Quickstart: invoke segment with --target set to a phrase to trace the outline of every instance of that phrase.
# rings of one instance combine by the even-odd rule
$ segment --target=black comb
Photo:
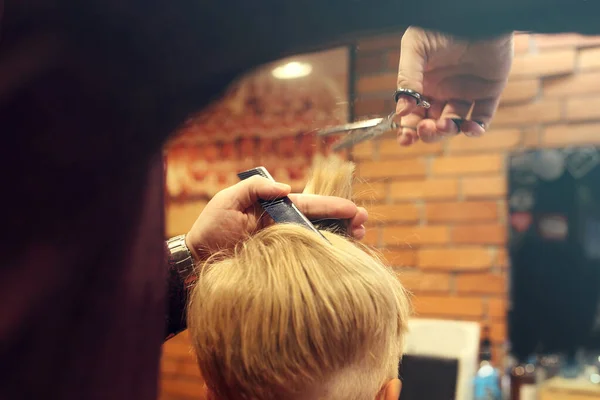
[[[311,230],[327,240],[323,235],[293,203],[286,195],[285,197],[273,200],[267,200],[259,199],[259,203],[263,208],[271,217],[276,223],[292,223],[301,225]],[[261,166],[244,172],[238,173],[238,177],[242,180],[258,175],[273,181],[275,181],[265,168]]]

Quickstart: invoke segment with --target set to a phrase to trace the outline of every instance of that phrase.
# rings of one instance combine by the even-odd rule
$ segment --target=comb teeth
[[[347,235],[349,224],[349,220],[335,219],[322,219],[316,220],[311,221],[315,227],[319,230],[326,230],[335,233],[339,235]]]
[[[261,166],[261,167],[254,168],[237,174],[241,181],[249,178],[253,176],[261,176],[268,179],[272,181],[275,181],[265,168]]]

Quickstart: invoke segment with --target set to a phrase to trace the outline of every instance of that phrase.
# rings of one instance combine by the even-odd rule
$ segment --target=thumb
[[[236,185],[231,188],[235,190],[232,194],[233,199],[240,211],[244,210],[258,202],[259,199],[266,200],[272,200],[286,196],[291,192],[291,187],[286,184],[275,182],[260,176],[254,176],[236,184]]]
[[[422,30],[415,28],[408,28],[402,39],[397,82],[397,88],[409,89],[417,92],[423,95],[423,76],[427,60],[425,35]],[[417,107],[416,100],[410,96],[400,96],[396,106],[396,113],[400,116],[405,116],[411,113]]]

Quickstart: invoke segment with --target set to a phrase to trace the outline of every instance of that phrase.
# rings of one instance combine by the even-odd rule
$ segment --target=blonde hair
[[[409,310],[408,296],[393,272],[383,265],[379,259],[364,248],[339,235],[323,231],[329,242],[301,226],[279,224],[262,230],[234,248],[231,253],[218,255],[206,265],[191,294],[188,315],[190,335],[201,372],[209,389],[219,400],[250,399],[265,400],[284,399],[373,400],[387,381],[396,377]],[[352,164],[330,159],[318,161],[309,187],[323,194],[340,193],[351,194]]]

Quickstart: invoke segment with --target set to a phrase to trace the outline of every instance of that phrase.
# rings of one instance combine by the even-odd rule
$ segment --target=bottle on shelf
[[[519,358],[517,362],[511,370],[510,375],[511,386],[510,393],[510,400],[537,400],[536,371],[536,361],[534,356],[527,359]]]
[[[502,361],[502,369],[501,386],[502,396],[503,400],[510,400],[511,390],[511,372],[515,365],[516,365],[517,361],[511,352],[511,348],[510,341],[507,340],[504,344],[503,348],[504,352],[504,358]]]
[[[489,338],[489,328],[485,327],[483,330],[482,339],[480,343],[479,367],[474,380],[474,400],[501,400],[502,394],[500,384],[500,376],[499,372],[492,364],[492,350],[491,341]]]
[[[553,378],[559,375],[560,371],[561,363],[561,359],[559,355],[555,354],[541,354],[539,357],[539,361],[536,370],[536,379],[538,386],[545,381]]]
[[[579,377],[583,372],[582,364],[580,361],[581,357],[581,353],[576,350],[572,349],[566,353],[564,364],[561,366],[560,373],[561,377],[568,379],[575,379]]]

